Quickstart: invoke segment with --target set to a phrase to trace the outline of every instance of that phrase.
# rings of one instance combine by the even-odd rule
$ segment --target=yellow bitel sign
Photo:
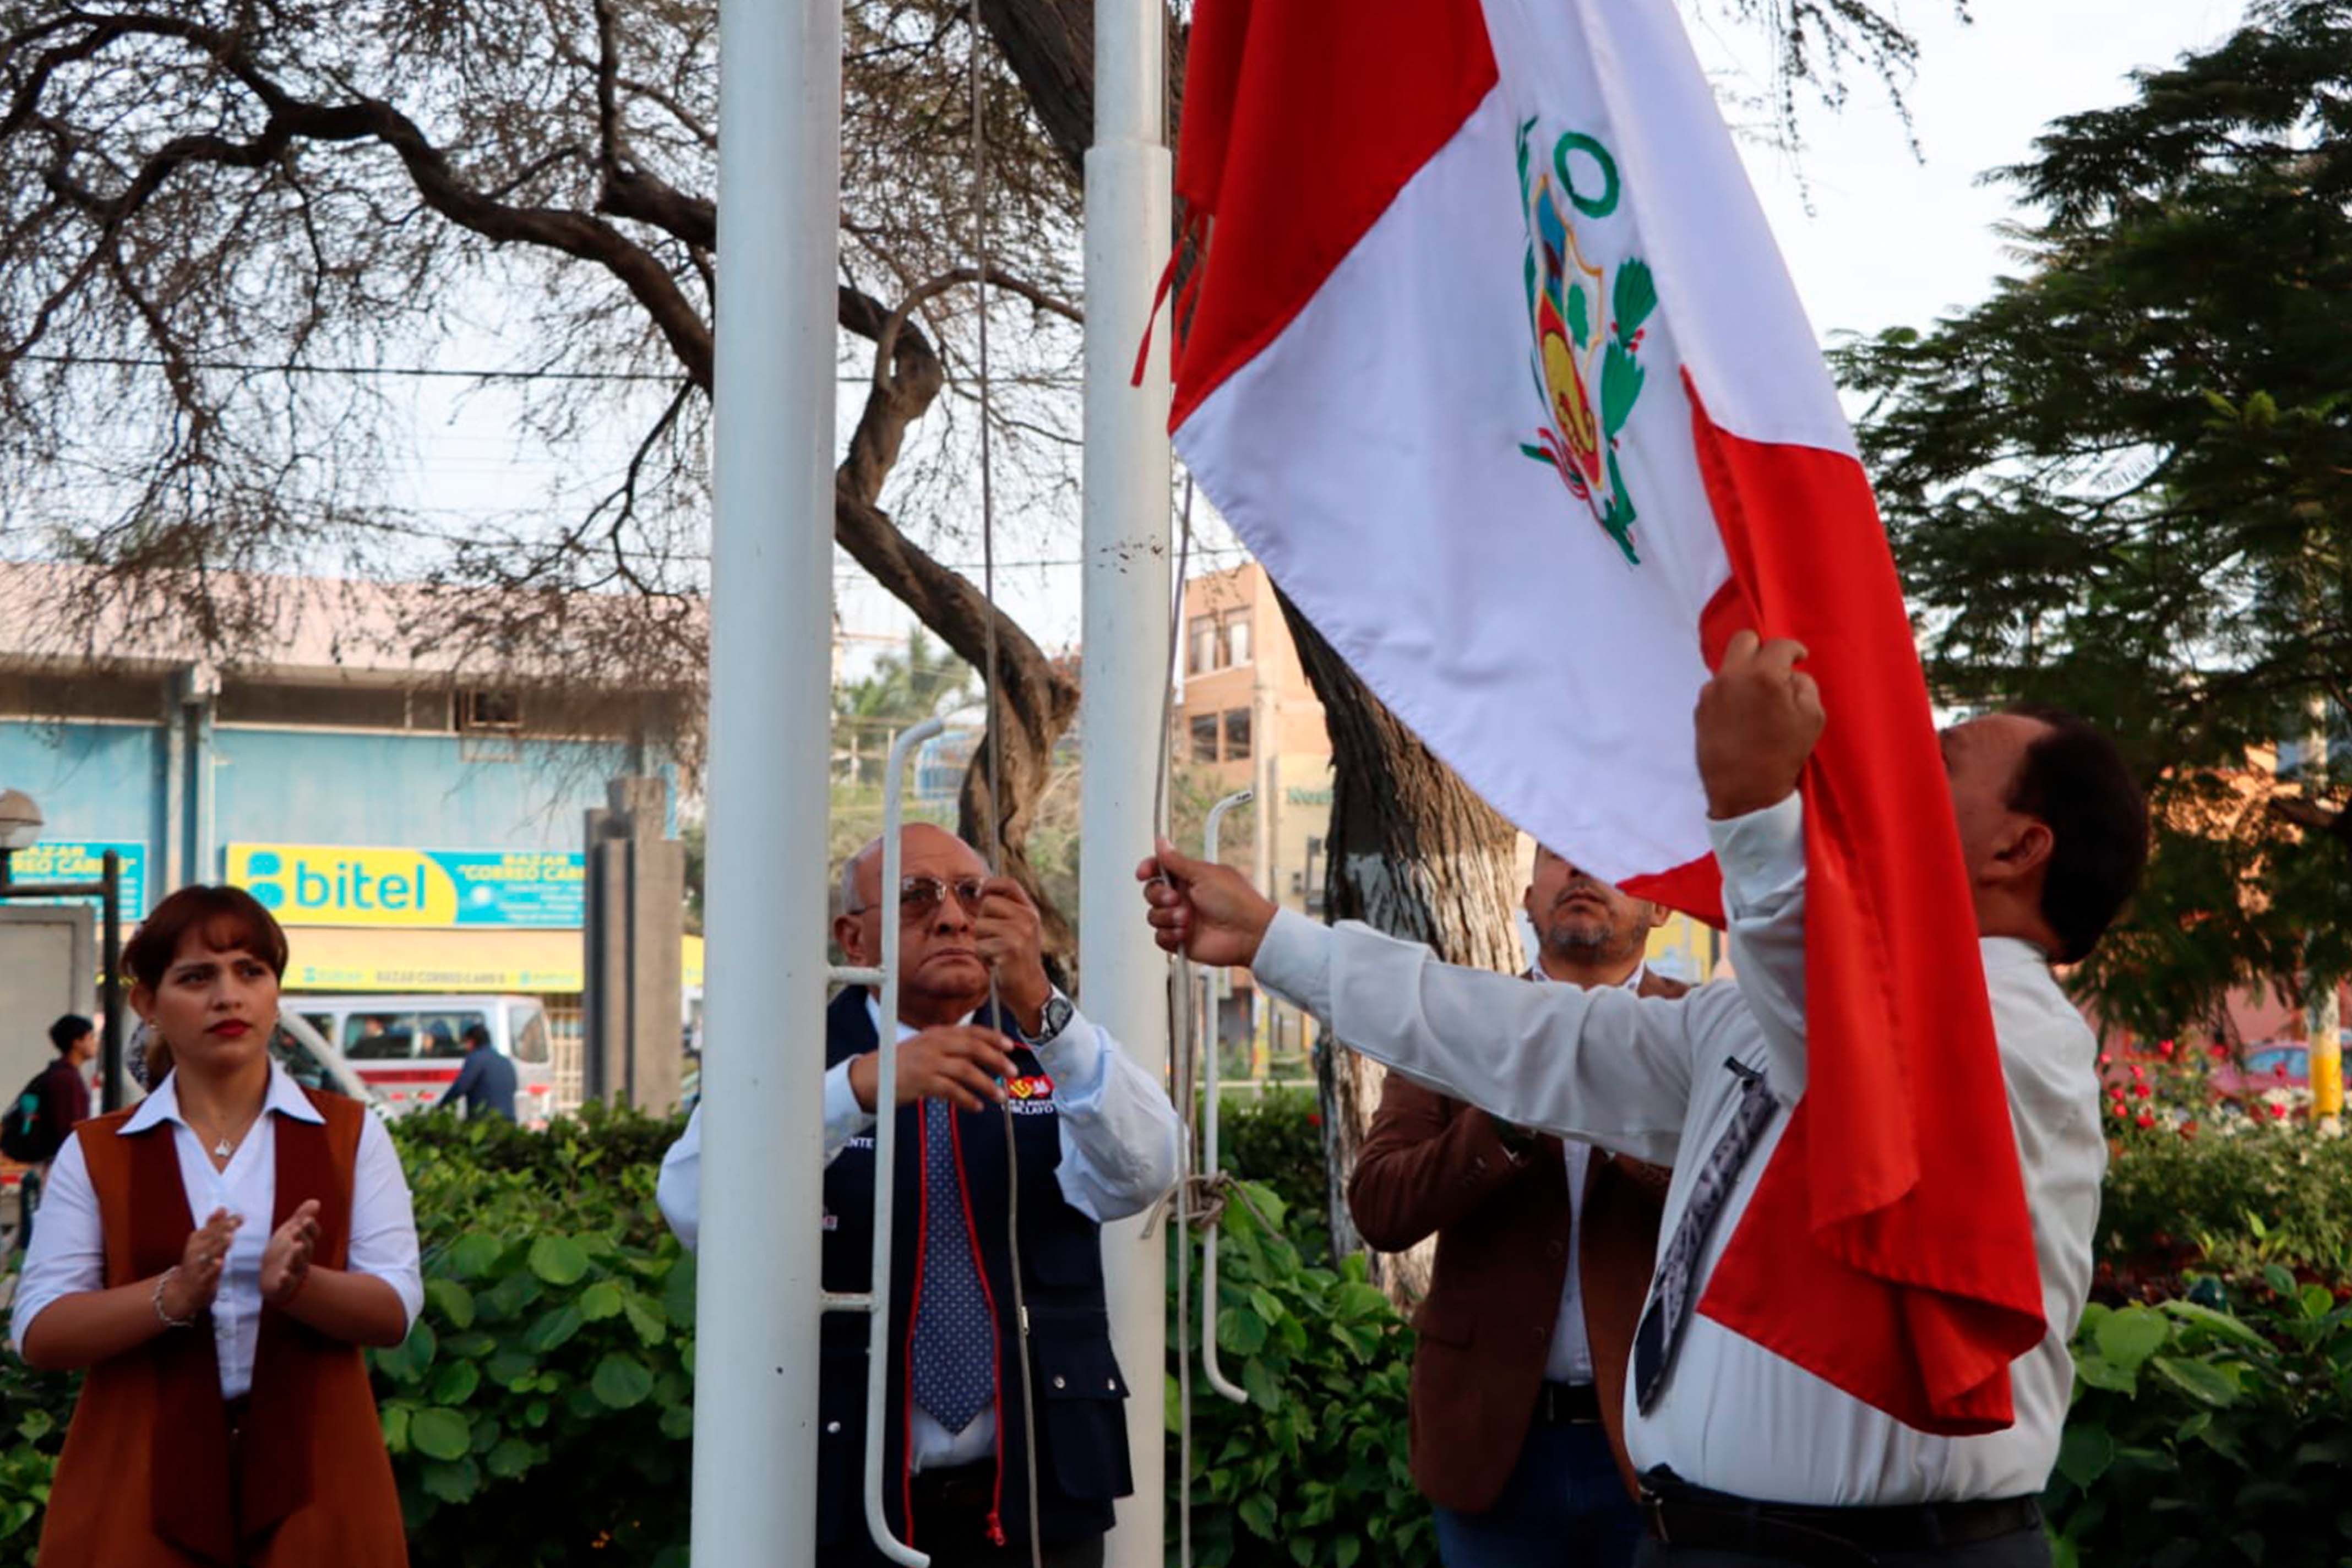
[[[230,845],[227,854],[227,880],[248,889],[286,923],[393,927],[446,927],[459,923],[459,894],[454,879],[433,854],[416,850],[327,846]]]

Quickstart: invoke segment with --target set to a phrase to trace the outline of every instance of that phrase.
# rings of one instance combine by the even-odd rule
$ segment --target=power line
[[[269,363],[229,361],[189,362],[184,367],[201,372],[259,374],[299,374],[373,378],[401,378],[494,381],[648,384],[673,386],[686,378],[683,372],[668,373],[348,364],[344,365],[301,363]],[[26,353],[16,357],[26,362],[56,365],[160,370],[176,368],[171,361],[138,356]],[[873,379],[870,374],[837,374],[839,384],[865,384]]]

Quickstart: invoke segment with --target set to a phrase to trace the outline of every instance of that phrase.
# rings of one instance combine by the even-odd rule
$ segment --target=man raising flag
[[[2050,1191],[2095,1192],[2100,1153],[2089,1052],[2075,1024],[2021,1047],[2010,1012],[2062,1004],[2045,962],[2079,958],[2122,902],[2145,848],[2141,807],[2110,746],[2075,723],[2007,716],[1958,731],[1940,757],[1892,562],[1834,391],[1668,0],[1432,0],[1381,27],[1327,5],[1202,0],[1196,11],[1177,185],[1207,237],[1206,259],[1180,309],[1176,440],[1202,485],[1304,612],[1388,703],[1508,817],[1628,893],[1735,921],[1736,946],[1772,945],[1794,966],[1773,981],[1794,1046],[1760,1026],[1775,1002],[1686,1004],[1749,1021],[1688,1057],[1677,1104],[1527,1106],[1482,1029],[1441,1061],[1332,994],[1342,1038],[1495,1111],[1605,1142],[1667,1141],[1685,1163],[1667,1226],[1705,1212],[1654,1299],[1645,1424],[1722,1433],[1696,1449],[1652,1448],[1685,1479],[1767,1501],[1836,1506],[1970,1500],[2039,1489],[2067,1396],[2064,1348],[2088,1270],[2088,1213],[2044,1206]],[[1724,648],[1745,627],[1806,646],[1830,726],[1800,747],[1770,819],[1735,830],[1680,726],[1718,657],[1734,685],[1790,668],[1788,649]],[[1593,658],[1527,661],[1525,627],[1573,625]],[[2015,999],[1980,934],[2031,943],[2032,1001]],[[1853,1420],[1852,1452],[1824,1452],[1801,1389]],[[1691,1194],[1736,1123],[1746,1134],[1706,1204]],[[2027,929],[2019,913],[2045,883],[2067,918]],[[1672,1365],[1717,1342],[1730,1347],[1703,1382]],[[2010,1458],[1978,1469],[1953,1458],[1979,1437]],[[1741,1412],[1720,1428],[1688,1414],[1694,1399]],[[2030,1215],[2018,1156],[2036,1163]],[[1781,1452],[1797,1470],[1742,1468]]]
[[[1275,907],[1236,873],[1160,848],[1140,869],[1160,944],[1206,965],[1249,964],[1260,984],[1324,1018],[1336,1038],[1419,1081],[1522,1124],[1672,1167],[1657,1273],[1634,1342],[1626,1394],[1626,1439],[1654,1532],[1639,1562],[1723,1568],[1744,1563],[1927,1564],[2029,1568],[2050,1562],[2036,1500],[2054,1462],[2073,1380],[2066,1342],[2085,1299],[2105,1147],[2099,1129],[2094,1039],[2051,975],[2050,960],[2087,954],[2135,884],[2147,841],[2144,808],[2127,772],[2105,737],[2064,714],[2000,713],[1954,728],[1942,737],[2019,1150],[2024,1156],[2048,1331],[2012,1370],[2017,1420],[1995,1434],[1950,1437],[1915,1430],[1695,1310],[1727,1266],[1727,1237],[1754,1217],[1774,1145],[1788,1136],[1790,1108],[1819,1082],[1806,1028],[1811,952],[1805,810],[1795,790],[1825,724],[1821,696],[1796,645],[1739,633],[1698,701],[1696,753],[1729,912],[1729,945],[1739,977],[1669,1001],[1612,989],[1528,985],[1516,977],[1437,964],[1425,950],[1350,925],[1329,929]],[[1789,1305],[1839,1319],[1848,1301],[1813,1297]]]

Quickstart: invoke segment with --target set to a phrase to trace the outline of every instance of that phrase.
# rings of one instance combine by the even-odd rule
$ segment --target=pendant
[[[226,1160],[233,1154],[233,1147],[225,1135],[216,1142],[212,1151],[213,1155],[217,1159]]]

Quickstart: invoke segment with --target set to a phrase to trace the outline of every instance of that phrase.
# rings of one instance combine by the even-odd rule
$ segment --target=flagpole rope
[[[992,387],[990,333],[987,214],[990,197],[983,65],[986,37],[978,0],[970,0],[969,113],[971,118],[971,238],[976,290],[982,595],[986,605],[983,632],[983,680],[989,701],[983,763],[988,808],[986,855],[992,876],[1003,876],[1004,864],[1003,725],[1007,711],[999,687],[1000,665],[996,600],[992,465]],[[1043,1568],[1031,1347],[1021,1260],[1018,1152],[1010,1101],[1002,1103],[1011,1191],[1008,1234],[1021,1378],[1028,1547],[1032,1568]],[[1192,477],[1187,472],[1181,510],[1160,730],[1152,823],[1163,837],[1171,830],[1170,790],[1174,760],[1174,691],[1182,651],[1183,595],[1192,548]],[[1181,1568],[1192,1568],[1190,1372],[1189,1251],[1180,1253],[1180,1362]],[[1176,986],[1185,1000],[1171,1033],[1171,1049],[1183,1052],[1176,1079],[1190,1102],[1194,1030],[1190,1010],[1194,967],[1180,954],[1175,966]],[[1198,1123],[1198,1109],[1187,1102],[1181,1115],[1188,1131],[1182,1169],[1173,1192],[1161,1201],[1175,1204],[1178,1248],[1189,1249],[1194,1208],[1190,1152]],[[1003,1024],[996,973],[990,969],[991,1016]]]
[[[986,37],[978,0],[970,0],[969,109],[971,121],[971,235],[976,295],[982,597],[987,606],[983,620],[983,682],[988,700],[984,763],[987,798],[986,852],[991,877],[1002,877],[1004,868],[1003,727],[1007,710],[1000,685],[998,613],[994,589],[994,518],[992,479],[992,384],[990,349],[988,215],[989,178],[983,65]],[[1032,1568],[1043,1568],[1029,1316],[1025,1300],[1020,1232],[1020,1168],[1015,1125],[1009,1099],[999,1101],[1004,1132],[1008,1178],[1007,1231],[1020,1377],[1028,1551]],[[1006,1024],[993,965],[989,970],[990,1018],[1001,1031]],[[1001,1540],[1001,1519],[994,1521]]]

